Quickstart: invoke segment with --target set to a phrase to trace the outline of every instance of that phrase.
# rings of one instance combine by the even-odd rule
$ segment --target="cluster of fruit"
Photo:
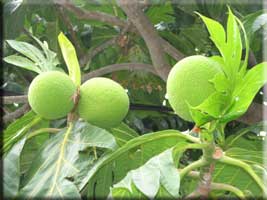
[[[203,102],[208,96],[215,92],[214,86],[210,81],[217,73],[222,72],[218,62],[210,58],[203,56],[197,55],[185,58],[178,62],[172,69],[168,77],[167,84],[167,93],[170,104],[175,111],[175,113],[185,120],[189,121],[193,121],[189,109],[189,105],[196,106]],[[80,97],[77,106],[77,111],[80,117],[92,124],[104,128],[113,127],[119,124],[126,115],[129,109],[129,99],[127,94],[123,87],[111,79],[97,77],[99,78],[93,78],[85,82],[80,88]],[[34,80],[29,87],[29,103],[34,111],[41,116],[47,119],[56,119],[64,117],[75,107],[73,99],[77,90],[72,80],[65,73],[54,71],[39,74]]]
[[[74,111],[74,106],[78,115],[83,119],[94,125],[104,128],[107,128],[117,126],[123,119],[126,115],[129,109],[129,99],[127,94],[123,87],[111,79],[99,77],[97,78],[93,78],[85,82],[79,89],[79,100],[75,106],[74,98],[77,93],[77,88],[69,76],[64,73],[56,71],[50,71],[38,75],[32,82],[29,88],[28,96],[29,104],[34,111],[43,118],[51,120],[65,117],[69,112]]]

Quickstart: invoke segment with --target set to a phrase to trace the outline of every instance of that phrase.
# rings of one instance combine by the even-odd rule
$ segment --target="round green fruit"
[[[78,106],[78,112],[81,118],[82,118],[90,123],[99,127],[106,128],[114,127],[120,124],[126,115],[129,109],[129,99],[127,94],[123,87],[119,84],[112,80],[107,78],[97,77],[98,78],[93,78],[85,82],[80,88],[80,98]]]
[[[193,121],[190,113],[188,104],[192,106],[196,106],[200,104],[209,96],[215,91],[214,85],[209,81],[214,78],[215,74],[221,71],[219,64],[214,60],[210,58],[203,56],[197,55],[184,58],[180,61],[174,66],[169,74],[167,81],[167,94],[170,104],[174,110],[176,114],[182,118],[187,121]]]
[[[72,98],[76,90],[76,87],[71,79],[65,74],[61,72],[55,71],[50,71],[42,73],[35,78],[30,85],[29,89],[28,96],[29,103],[34,112],[35,112],[42,117],[49,120],[58,119],[64,117],[73,109],[74,105]]]

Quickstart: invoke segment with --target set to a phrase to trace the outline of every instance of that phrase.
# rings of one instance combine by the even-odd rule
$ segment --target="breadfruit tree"
[[[77,0],[20,1],[7,0],[3,3],[4,19],[3,100],[2,110],[4,123],[2,152],[3,168],[3,198],[53,198],[90,199],[109,198],[118,199],[237,198],[267,198],[266,184],[267,172],[263,147],[266,140],[266,128],[263,117],[266,101],[263,88],[267,81],[267,65],[263,55],[267,26],[266,15],[260,2],[241,4],[235,1],[177,1],[97,0],[93,1]]]

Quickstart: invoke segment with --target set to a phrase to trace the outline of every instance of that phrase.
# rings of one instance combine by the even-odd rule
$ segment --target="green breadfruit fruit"
[[[64,117],[73,109],[74,105],[72,98],[76,90],[76,87],[71,79],[65,74],[61,72],[55,71],[48,71],[50,72],[45,72],[39,75],[34,79],[30,85],[29,89],[28,96],[29,103],[34,112],[38,114],[42,117],[49,120],[58,119]]]
[[[80,98],[78,106],[78,112],[80,117],[92,124],[103,128],[107,128],[114,127],[120,124],[126,115],[129,109],[129,100],[128,96],[126,92],[121,85],[112,80],[107,78],[97,77],[98,78],[93,78],[85,82],[80,88]]]
[[[174,66],[169,74],[167,81],[167,94],[170,104],[174,110],[176,114],[185,120],[189,121],[193,121],[190,112],[188,104],[192,106],[196,106],[200,104],[210,95],[216,91],[213,85],[210,81],[218,72],[222,72],[219,63],[212,59],[204,56],[197,55],[184,58],[180,61]]]

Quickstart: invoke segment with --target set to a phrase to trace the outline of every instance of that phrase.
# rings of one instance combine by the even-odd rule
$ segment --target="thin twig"
[[[127,0],[119,0],[117,1],[120,6],[127,15],[129,20],[130,20],[137,29],[140,34],[144,40],[149,50],[153,65],[159,76],[164,80],[166,80],[170,70],[170,66],[165,57],[162,45],[161,38],[156,31],[153,25],[149,20],[142,10],[138,1],[134,0],[129,1]]]
[[[111,39],[106,41],[95,48],[91,50],[83,56],[80,60],[81,67],[83,67],[94,57],[105,49],[112,45],[116,43],[117,37],[115,37]]]
[[[24,114],[30,110],[30,107],[28,103],[19,108],[15,111],[11,113],[4,115],[3,120],[4,123],[7,123],[16,119],[20,117]]]
[[[156,75],[158,75],[157,74],[154,69],[152,65],[148,64],[140,63],[122,63],[120,64],[115,64],[106,66],[93,71],[89,73],[84,75],[82,79],[84,81],[85,81],[91,78],[104,75],[115,71],[126,70],[132,71],[139,70],[150,72]]]
[[[62,6],[71,12],[75,14],[75,15],[78,19],[82,19],[95,20],[103,22],[109,24],[123,28],[128,26],[128,22],[112,15],[106,14],[106,13],[90,11],[84,10],[73,5],[70,1],[66,0],[54,0],[55,3],[60,5]],[[178,50],[174,47],[168,42],[162,38],[161,37],[161,41],[160,41],[164,51],[178,61],[179,60],[185,56]],[[138,32],[134,26],[130,26],[129,29],[130,32],[137,33],[138,35]]]
[[[87,19],[101,21],[101,22],[121,27],[123,27],[125,24],[124,20],[122,20],[115,16],[100,12],[94,11],[89,11],[81,9],[72,4],[69,0],[54,0],[55,3],[61,5],[68,10],[72,12],[80,19]]]
[[[86,65],[91,59],[104,50],[110,46],[111,46],[117,43],[119,39],[125,35],[129,30],[130,29],[132,24],[131,23],[127,23],[125,27],[121,30],[121,33],[117,36],[106,41],[93,49],[88,51],[88,53],[83,56],[80,60],[81,65],[82,67]]]
[[[154,74],[155,75],[157,75],[152,65],[140,63],[126,63],[122,64],[118,64],[106,66],[88,73],[83,76],[83,81],[85,81],[91,78],[104,75],[115,71],[126,70],[132,71],[137,70],[142,70],[150,72]],[[263,120],[263,114],[262,116],[263,110],[263,105],[253,102],[250,106],[248,110],[245,115],[244,115],[236,120],[238,121],[247,124],[254,124],[259,122]],[[28,102],[27,97],[27,95],[22,95],[18,96],[3,96],[3,104],[23,103],[27,103]],[[173,110],[169,108],[165,112],[169,112]],[[155,108],[156,111],[159,108]],[[135,109],[134,106],[133,109]]]
[[[5,96],[1,97],[3,98],[3,104],[7,104],[20,103],[27,103],[28,101],[27,95],[22,95],[18,96]]]
[[[82,56],[83,51],[82,50],[81,45],[80,47],[79,41],[77,37],[72,24],[70,18],[66,14],[61,6],[56,6],[56,7],[58,11],[59,15],[69,31],[71,39],[71,41],[72,41],[74,45],[78,55]]]

